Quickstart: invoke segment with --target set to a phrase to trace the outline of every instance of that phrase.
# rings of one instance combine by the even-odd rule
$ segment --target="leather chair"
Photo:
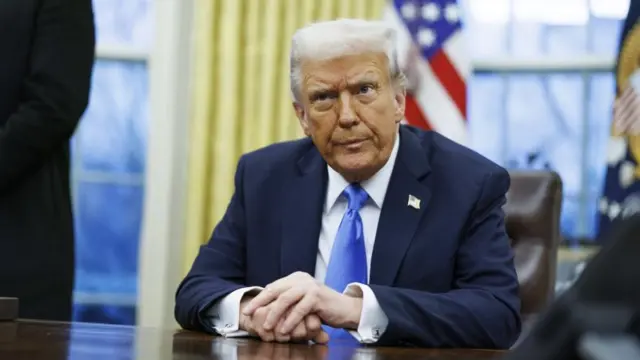
[[[523,335],[529,327],[537,315],[547,307],[554,298],[555,290],[558,249],[561,237],[560,232],[560,213],[562,201],[562,181],[557,173],[549,171],[510,171],[511,179],[511,185],[507,195],[507,201],[504,208],[506,216],[506,229],[511,241],[515,256],[515,264],[520,286],[521,308],[521,313],[523,321]]]

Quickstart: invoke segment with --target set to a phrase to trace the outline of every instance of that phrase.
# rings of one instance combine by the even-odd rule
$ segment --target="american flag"
[[[409,124],[426,129],[432,129],[457,142],[466,145],[467,141],[466,112],[467,89],[466,82],[471,72],[471,66],[465,44],[461,23],[461,12],[457,0],[391,0],[386,7],[383,17],[397,30],[400,65],[407,76],[409,83],[405,117]]]
[[[620,95],[615,101],[613,108],[614,111],[613,122],[614,129],[613,130],[614,134],[619,135],[625,134],[636,135],[640,134],[640,97],[638,93],[640,90],[640,70],[636,70],[631,75],[626,86]]]
[[[613,108],[613,122],[607,150],[607,168],[602,195],[598,203],[599,214],[597,241],[604,240],[614,223],[640,212],[640,81],[640,67],[637,61],[640,37],[640,1],[633,1],[629,2],[628,12],[620,33],[617,60],[614,74],[617,82],[616,91],[616,98]]]

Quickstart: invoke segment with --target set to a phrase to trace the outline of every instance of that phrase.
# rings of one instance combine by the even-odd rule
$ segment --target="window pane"
[[[90,103],[86,112],[75,135],[74,158],[79,159],[82,170],[126,173],[139,173],[144,171],[148,114],[148,76],[146,64],[141,63],[118,61],[97,61],[94,70]]]
[[[581,25],[546,25],[542,32],[543,41],[541,43],[541,54],[564,57],[573,57],[588,53],[588,23]]]
[[[589,25],[590,29],[589,33],[591,45],[592,53],[599,55],[612,57],[617,55],[619,38],[623,22],[619,19],[607,19],[592,17]]]
[[[149,49],[152,37],[152,23],[151,0],[93,0],[97,33],[97,39],[98,45],[107,45],[140,48],[141,49]]]
[[[507,113],[508,127],[506,133],[508,145],[508,156],[507,167],[514,168],[553,169],[559,173],[563,180],[564,188],[564,200],[562,218],[562,229],[564,234],[571,237],[580,236],[578,225],[579,208],[582,189],[582,149],[584,81],[580,75],[509,75],[507,82]]]
[[[590,54],[610,56],[615,54],[622,20],[626,13],[629,0],[563,0],[559,2],[555,0],[461,0],[465,14],[464,20],[468,33],[471,56],[477,58],[509,56],[518,57],[549,55],[569,57]]]
[[[143,188],[139,186],[125,186],[106,183],[88,183],[80,181],[78,185],[78,192],[76,220],[76,291],[87,293],[99,293],[136,295],[139,234],[141,225],[143,198]]]
[[[595,238],[596,234],[597,214],[597,208],[603,187],[604,180],[606,173],[606,155],[610,131],[610,127],[612,116],[612,106],[614,98],[615,86],[613,74],[608,73],[604,74],[595,74],[590,77],[589,98],[588,105],[589,109],[588,120],[588,144],[587,149],[588,171],[587,194],[588,198],[587,221],[587,235],[591,238]]]
[[[509,14],[509,0],[460,0],[463,9],[464,19],[464,28],[469,39],[468,44],[471,54],[475,58],[483,58],[500,56],[506,54],[508,38],[508,30],[507,25]]]
[[[504,164],[504,145],[506,144],[504,140],[505,134],[504,130],[505,112],[504,100],[505,96],[504,81],[500,75],[483,75],[477,74],[470,78],[469,87],[469,106],[468,110],[469,122],[469,129],[472,148],[493,161],[500,164]]]
[[[508,46],[510,50],[508,55],[519,57],[536,56],[542,54],[542,44],[543,40],[542,38],[543,26],[537,23],[520,23],[516,22],[511,25],[512,30],[509,37]]]
[[[548,24],[537,22],[524,22],[514,21],[512,25],[513,30],[510,43],[510,55],[521,58],[526,57],[539,57],[551,55],[557,57],[570,57],[587,53],[587,42],[588,28],[586,24],[582,25],[571,24],[567,25]]]

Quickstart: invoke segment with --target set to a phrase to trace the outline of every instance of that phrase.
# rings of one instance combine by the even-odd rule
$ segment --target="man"
[[[403,118],[405,103],[404,77],[396,62],[393,31],[382,23],[359,20],[339,20],[312,24],[294,34],[291,57],[291,82],[295,111],[307,138],[267,147],[241,157],[235,178],[235,192],[225,214],[177,290],[175,316],[184,328],[232,336],[253,335],[267,341],[314,341],[322,344],[335,338],[371,344],[443,347],[509,348],[520,333],[518,286],[502,210],[510,180],[507,172],[479,155],[435,133],[398,125]]]
[[[71,320],[74,270],[74,242],[69,177],[69,141],[79,120],[88,103],[91,73],[94,59],[94,26],[91,0],[1,0],[0,5],[0,133],[0,297],[19,297],[19,317],[53,320]]]

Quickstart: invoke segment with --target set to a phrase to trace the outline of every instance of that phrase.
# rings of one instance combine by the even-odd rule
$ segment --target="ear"
[[[306,136],[310,136],[310,130],[309,125],[304,108],[303,109],[302,105],[296,102],[293,102],[293,105],[295,113],[299,121],[303,131]]]
[[[396,123],[400,123],[404,118],[405,114],[406,102],[406,90],[403,88],[395,90],[394,100],[396,108],[395,115],[395,119]]]

